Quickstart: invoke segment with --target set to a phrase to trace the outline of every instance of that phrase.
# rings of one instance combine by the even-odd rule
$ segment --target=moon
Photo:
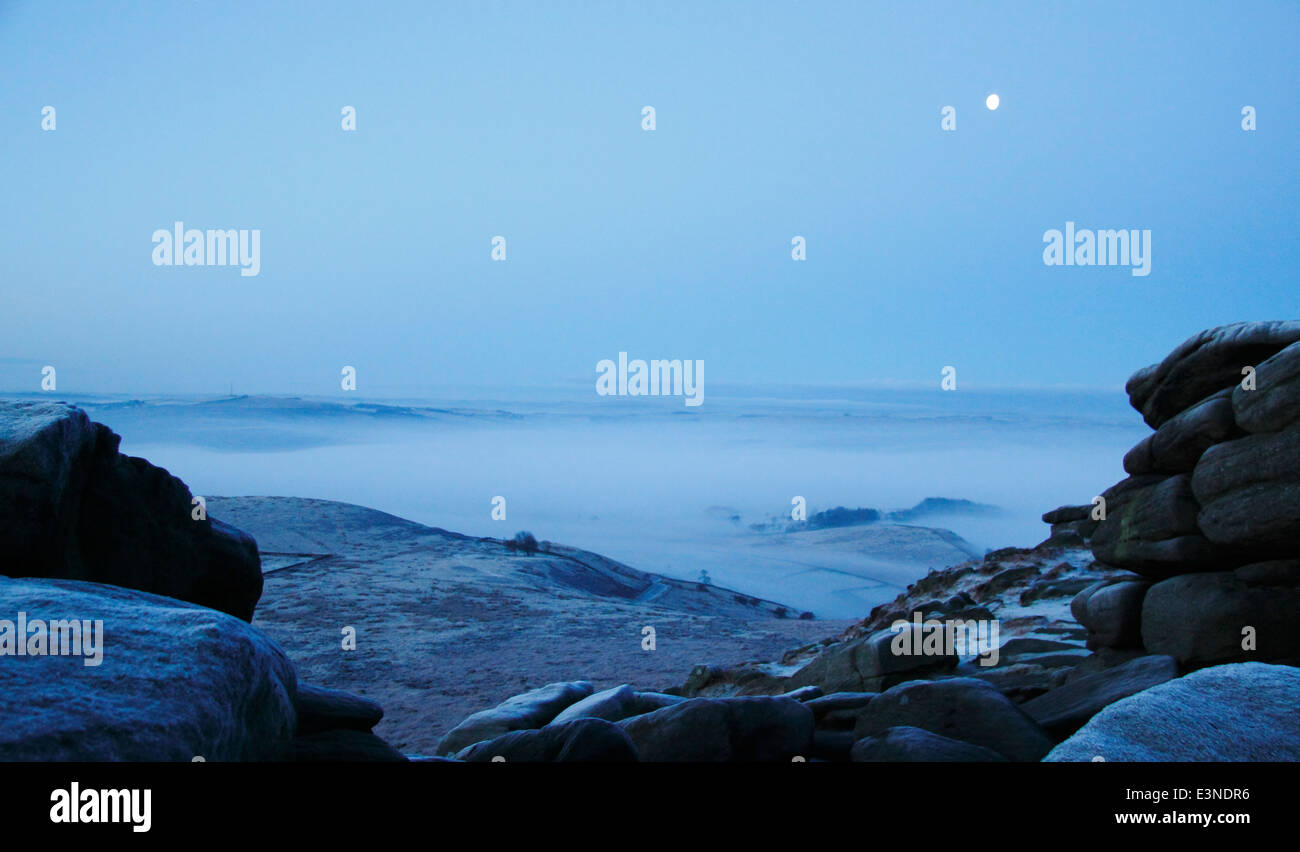
[[[986,101],[986,105],[989,110],[995,110],[999,107],[1000,99],[996,92],[987,96]]]

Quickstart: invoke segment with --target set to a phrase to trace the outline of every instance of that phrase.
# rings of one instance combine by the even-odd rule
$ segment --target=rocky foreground
[[[451,727],[423,746],[406,727],[378,729],[401,740],[398,750],[375,733],[385,714],[378,703],[347,692],[298,683],[300,665],[324,681],[332,671],[314,642],[382,639],[392,600],[440,593],[437,571],[480,577],[482,595],[465,610],[493,606],[492,585],[519,588],[515,570],[490,559],[474,567],[475,550],[504,547],[436,530],[387,520],[385,569],[367,576],[365,555],[344,556],[347,535],[281,529],[284,562],[318,572],[318,593],[294,604],[287,595],[269,607],[265,631],[249,624],[263,589],[258,552],[248,534],[195,514],[185,484],[145,462],[117,454],[116,436],[67,405],[0,404],[0,555],[7,578],[0,578],[0,760],[165,760],[770,761],[1300,760],[1300,322],[1241,323],[1200,333],[1128,381],[1129,399],[1154,431],[1123,459],[1128,479],[1044,515],[1052,534],[1036,548],[1007,549],[934,572],[837,634],[749,664],[696,666],[669,683],[599,668],[590,658],[570,660],[585,679],[559,679],[474,712]],[[577,592],[618,600],[620,630],[635,626],[649,603],[661,618],[720,617],[779,606],[733,593],[670,583],[579,551],[560,549],[551,558],[514,554],[518,568],[557,574]],[[349,611],[321,612],[320,637],[276,630],[289,606],[329,608],[327,589],[345,576],[353,588]],[[407,678],[390,709],[418,719],[419,697],[453,689],[392,666],[370,681]],[[67,651],[72,623],[102,622],[111,641],[100,660]],[[473,616],[425,632],[447,644],[422,650],[446,656],[488,638],[465,628]],[[275,520],[276,506],[214,502],[248,524]],[[827,623],[789,619],[784,623],[825,632]],[[595,625],[593,656],[612,624]],[[537,657],[555,654],[539,631]],[[26,630],[4,626],[21,612]]]

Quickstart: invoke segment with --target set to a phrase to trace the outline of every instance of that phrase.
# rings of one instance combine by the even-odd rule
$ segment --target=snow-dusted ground
[[[516,554],[499,545],[441,531],[358,506],[325,501],[254,497],[209,499],[210,513],[251,533],[264,551],[326,555],[267,572],[254,623],[286,648],[304,681],[353,691],[382,703],[387,715],[375,731],[403,752],[432,753],[441,735],[471,713],[549,681],[587,679],[600,688],[626,683],[651,691],[681,684],[695,664],[763,660],[847,628],[847,621],[814,621],[774,617],[771,603],[737,603],[731,591],[668,580],[650,602],[641,602],[636,587],[645,575],[632,570],[621,589],[609,585],[610,568],[596,555],[566,548],[566,556]],[[356,650],[342,650],[343,629],[355,628]],[[654,629],[655,650],[642,649],[646,626]]]

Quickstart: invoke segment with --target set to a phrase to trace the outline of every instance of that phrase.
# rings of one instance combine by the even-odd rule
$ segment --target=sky
[[[943,366],[955,366],[962,387],[1114,387],[1196,331],[1232,321],[1297,317],[1300,3],[875,3],[450,3],[0,2],[0,391],[38,390],[43,365],[56,366],[58,390],[79,393],[340,393],[340,368],[354,365],[362,394],[410,396],[456,387],[594,386],[597,361],[628,357],[703,359],[709,383],[939,387]],[[1151,230],[1151,274],[1136,278],[1127,267],[1045,266],[1043,234],[1070,221],[1080,228]],[[193,229],[258,229],[260,273],[246,277],[234,266],[155,266],[153,233],[178,221]],[[1256,108],[1256,130],[1241,129],[1245,105]],[[492,259],[494,236],[506,238],[506,260]],[[807,260],[792,259],[793,237],[804,237]],[[955,108],[956,130],[942,129],[943,107]],[[343,107],[355,108],[356,130],[343,130]],[[655,129],[643,130],[643,106],[655,107]],[[43,130],[43,107],[55,107],[55,129]]]

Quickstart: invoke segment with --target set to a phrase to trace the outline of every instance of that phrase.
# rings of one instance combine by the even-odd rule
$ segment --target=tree
[[[531,555],[538,551],[538,543],[531,532],[521,531],[516,533],[513,540],[510,544],[516,549],[523,550],[526,554]]]

